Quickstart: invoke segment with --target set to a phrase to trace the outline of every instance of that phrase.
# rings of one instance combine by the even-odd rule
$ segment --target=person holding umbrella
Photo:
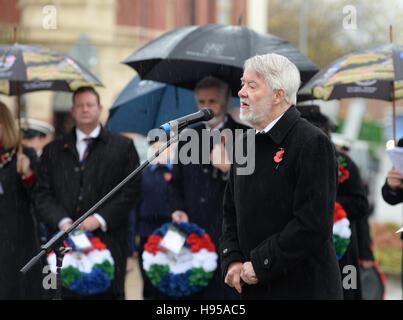
[[[18,153],[19,143],[18,131],[11,113],[4,103],[0,102],[0,219],[0,300],[9,299],[42,299],[41,282],[41,267],[39,263],[29,274],[24,276],[18,271],[25,263],[39,248],[39,242],[35,219],[30,210],[30,198],[35,179],[36,156],[33,150],[24,147],[22,153]]]
[[[101,107],[99,95],[93,87],[81,87],[73,93],[73,105],[71,113],[76,125],[71,132],[47,145],[43,152],[38,173],[38,182],[35,192],[35,204],[37,212],[50,229],[54,231],[67,229],[76,220],[131,173],[139,164],[139,158],[132,141],[118,134],[109,132],[100,125]],[[81,230],[92,233],[102,241],[111,252],[114,262],[114,279],[110,287],[105,292],[89,297],[93,299],[124,299],[124,283],[126,271],[126,261],[128,250],[128,223],[129,211],[136,205],[140,191],[140,179],[133,179],[128,183],[112,198],[101,207],[98,212],[84,220],[80,226]],[[63,299],[82,299],[83,297],[63,288]]]
[[[388,173],[384,184],[381,191],[384,201],[391,205],[395,205],[399,204],[403,202],[403,174],[396,169],[397,168],[392,168]],[[403,147],[403,138],[399,138],[397,145],[399,147]],[[401,282],[401,286],[403,289],[403,276]],[[401,235],[401,240],[403,240],[403,232]],[[402,259],[402,272],[403,270],[403,257]]]
[[[206,230],[215,244],[218,244],[218,240],[221,235],[223,193],[228,179],[230,164],[218,161],[222,155],[228,159],[228,153],[222,143],[210,147],[211,155],[211,164],[202,164],[201,157],[199,162],[185,165],[176,160],[173,169],[173,177],[169,187],[172,217],[174,222],[188,222],[195,223]],[[214,77],[207,77],[198,82],[195,88],[195,98],[199,108],[211,108],[216,116],[205,124],[198,125],[193,128],[201,139],[203,130],[231,130],[235,137],[235,129],[246,129],[247,127],[234,121],[232,117],[226,112],[231,97],[231,93],[226,83]],[[213,280],[197,299],[234,299],[238,296],[224,285],[221,280],[219,271],[217,270]],[[179,153],[183,144],[179,143]]]
[[[342,278],[345,266],[354,266],[357,272],[357,287],[347,288],[343,288],[344,300],[362,300],[360,280],[359,255],[359,249],[358,245],[359,241],[358,225],[363,219],[368,219],[369,205],[364,184],[361,178],[358,167],[352,159],[345,152],[341,152],[336,149],[336,156],[338,164],[339,172],[338,186],[337,190],[336,201],[345,211],[350,224],[351,233],[350,242],[343,256],[339,258],[339,264]],[[303,106],[297,106],[298,111],[301,113],[301,117],[305,119],[322,130],[330,138],[332,128],[332,124],[328,117],[321,113],[319,106],[315,105],[307,105]]]
[[[252,57],[246,61],[242,80],[242,87],[238,94],[241,100],[241,119],[248,121],[257,132],[255,142],[255,171],[249,175],[237,175],[239,165],[235,162],[232,166],[225,194],[223,220],[223,230],[220,242],[221,266],[225,283],[237,290],[243,299],[342,299],[343,295],[339,268],[332,240],[333,215],[337,184],[337,169],[334,148],[327,136],[320,130],[300,117],[300,113],[295,109],[297,91],[300,85],[300,74],[296,66],[285,57],[277,54],[266,54]]]

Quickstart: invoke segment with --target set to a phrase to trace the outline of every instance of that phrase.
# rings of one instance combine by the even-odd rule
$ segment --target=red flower
[[[187,242],[190,246],[191,253],[192,252],[197,252],[202,249],[205,249],[210,252],[215,252],[215,246],[211,240],[210,236],[208,234],[204,234],[203,237],[200,237],[193,233],[187,237]]]
[[[277,150],[276,156],[275,154],[274,159],[275,163],[280,163],[283,159],[283,155],[284,157],[285,150],[281,148],[278,152]]]
[[[156,235],[150,235],[148,239],[146,244],[144,246],[144,250],[154,255],[157,253],[159,244],[161,240],[161,237]]]
[[[70,146],[66,143],[66,145],[65,143],[63,147],[65,148],[63,149],[68,149],[69,147]]]
[[[274,162],[278,164],[277,165],[275,169],[277,170],[284,157],[285,150],[283,148],[279,148],[279,149],[276,153],[276,154],[273,159],[274,159]]]
[[[342,183],[349,179],[350,175],[350,172],[344,167],[339,165],[338,169],[339,175],[339,183]]]
[[[93,247],[93,249],[100,250],[105,250],[106,248],[105,244],[97,237],[95,237],[90,239],[89,239]]]
[[[343,208],[340,203],[336,202],[335,201],[334,218],[334,223],[342,219],[347,217],[347,213],[346,212]]]

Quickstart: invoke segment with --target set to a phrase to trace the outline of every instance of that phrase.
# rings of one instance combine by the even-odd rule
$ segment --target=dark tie
[[[95,138],[88,137],[83,139],[87,145],[81,161],[82,164],[84,164],[91,150],[91,147],[95,139]]]

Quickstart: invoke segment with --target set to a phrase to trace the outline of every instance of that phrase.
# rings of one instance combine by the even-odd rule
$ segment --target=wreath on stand
[[[61,272],[62,286],[81,296],[90,296],[103,293],[109,288],[114,278],[115,272],[114,261],[110,252],[100,238],[95,236],[89,232],[84,232],[89,241],[89,245],[85,250],[78,248],[75,242],[69,237],[64,241],[64,246],[73,249],[65,255],[63,261],[63,266]],[[52,272],[56,274],[56,256],[53,251],[47,257],[48,263]]]
[[[152,233],[149,237],[144,247],[143,256],[143,269],[153,285],[161,292],[170,297],[184,297],[192,295],[204,289],[213,277],[217,266],[217,257],[216,248],[208,234],[201,228],[195,224],[189,223],[166,223]]]

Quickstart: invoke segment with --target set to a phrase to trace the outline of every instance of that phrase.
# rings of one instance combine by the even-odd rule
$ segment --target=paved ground
[[[137,260],[134,263],[134,267],[132,271],[128,273],[126,280],[126,298],[129,300],[141,300],[142,298],[141,289],[142,291],[142,283],[139,266]],[[402,300],[402,292],[400,282],[400,276],[392,275],[386,275],[387,280],[386,289],[386,300]]]
[[[387,275],[386,278],[387,278],[386,291],[386,300],[402,300],[402,291],[401,287],[400,276]]]
[[[134,266],[133,270],[128,273],[126,279],[126,299],[129,300],[142,300],[142,280],[139,267],[138,262],[136,259],[134,262]]]

